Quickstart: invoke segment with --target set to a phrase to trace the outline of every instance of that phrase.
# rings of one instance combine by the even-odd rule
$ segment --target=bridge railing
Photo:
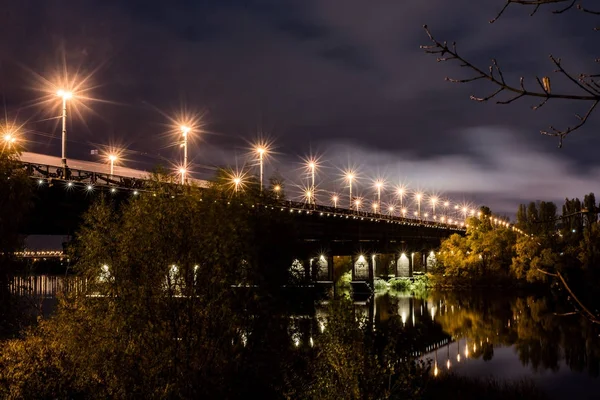
[[[439,221],[434,221],[422,219],[409,218],[393,215],[376,213],[330,206],[325,205],[311,204],[289,200],[280,201],[280,205],[291,210],[297,210],[301,212],[325,214],[364,218],[372,220],[377,220],[401,223],[406,224],[416,225],[433,228],[445,228],[459,231],[463,231],[467,228],[454,224],[450,224]]]
[[[145,179],[136,178],[89,171],[77,169],[59,167],[48,165],[25,162],[22,162],[23,168],[30,177],[39,179],[48,180],[53,179],[76,182],[85,183],[95,185],[116,185],[122,187],[134,189],[140,189],[144,187]]]
[[[37,163],[21,162],[24,169],[32,179],[38,179],[41,183],[54,180],[92,185],[110,186],[134,190],[142,190],[148,187],[149,179],[136,178],[78,169],[66,168]],[[445,228],[460,231],[465,230],[463,226],[418,218],[408,218],[400,216],[329,206],[289,200],[279,200],[276,204],[294,210],[301,210],[310,213],[326,213],[331,215],[363,218],[435,228]],[[206,181],[191,179],[190,183],[197,184],[201,189],[209,186]]]

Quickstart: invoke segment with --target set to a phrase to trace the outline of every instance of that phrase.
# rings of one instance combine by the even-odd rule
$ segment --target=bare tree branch
[[[600,324],[600,319],[586,307],[577,297],[568,285],[566,281],[560,272],[552,273],[543,270],[539,268],[537,268],[538,271],[549,276],[558,277],[562,284],[562,285],[567,291],[580,308],[582,310],[582,314],[592,322],[596,324]]]
[[[436,39],[426,25],[423,26],[432,44],[420,46],[427,53],[437,55],[437,62],[457,60],[461,66],[472,71],[475,75],[464,79],[446,78],[449,82],[462,83],[468,83],[480,80],[487,80],[497,87],[495,91],[485,96],[470,95],[471,100],[482,102],[489,101],[504,92],[513,94],[506,99],[502,100],[496,100],[496,104],[509,104],[523,97],[537,97],[542,99],[540,103],[531,107],[535,111],[543,106],[551,99],[587,101],[592,103],[583,117],[577,113],[578,123],[561,130],[550,126],[549,130],[539,132],[546,135],[559,137],[559,147],[562,147],[563,140],[567,135],[583,126],[587,121],[600,101],[600,83],[594,79],[599,76],[595,74],[582,74],[574,75],[564,68],[561,59],[550,54],[549,58],[556,68],[554,72],[560,74],[573,84],[577,92],[569,93],[556,93],[552,91],[550,77],[534,77],[541,90],[534,91],[526,89],[525,80],[522,76],[518,86],[508,83],[505,78],[503,72],[496,59],[492,60],[486,71],[462,57],[457,50],[456,43],[450,45],[446,42],[441,42]],[[496,18],[497,20],[511,3],[535,6],[534,13],[540,5],[550,4],[567,3],[567,6],[556,11],[563,12],[573,7],[576,2],[572,0],[508,0]]]

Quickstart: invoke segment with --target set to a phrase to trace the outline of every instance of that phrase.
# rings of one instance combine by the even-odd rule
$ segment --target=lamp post
[[[405,191],[403,187],[399,187],[397,190],[397,194],[400,200],[400,205],[401,209],[403,207],[403,203],[404,191]]]
[[[377,205],[376,209],[382,210],[381,209],[381,190],[383,186],[383,181],[377,180],[379,181],[376,181],[375,185],[377,189]]]
[[[432,216],[435,216],[435,211],[436,203],[438,202],[438,198],[436,197],[431,197],[432,211]]]
[[[349,208],[352,209],[352,182],[355,177],[353,173],[351,172],[347,172],[346,175],[346,179],[348,180],[349,186]]]
[[[239,186],[241,183],[241,178],[239,177],[234,177],[233,180],[234,185],[234,189],[235,193],[237,193],[239,188]]]
[[[259,157],[260,178],[260,191],[262,195],[263,189],[263,168],[264,154],[266,153],[266,149],[261,146],[259,146],[254,150],[258,153]]]
[[[422,195],[421,193],[417,193],[416,192],[415,197],[417,201],[418,209],[417,215],[420,220],[421,214],[421,210],[420,205],[421,207],[421,201]]]
[[[188,135],[191,130],[191,128],[187,126],[183,125],[180,128],[183,137],[183,141],[182,145],[184,154],[183,168],[184,170],[182,173],[182,184],[185,184],[186,178],[186,173],[185,169],[187,169],[188,165]]]
[[[317,165],[315,160],[309,160],[307,165],[311,175],[311,186],[310,186],[312,194],[312,205],[316,204],[315,191],[315,172]]]
[[[17,140],[17,139],[14,135],[9,132],[10,133],[6,133],[3,137],[3,139],[7,145],[9,147],[14,144]]]
[[[108,158],[110,162],[110,175],[111,179],[114,173],[114,164],[117,159],[117,156],[113,154],[110,154],[108,157]]]
[[[62,141],[61,139],[62,146],[61,157],[61,161],[63,168],[67,168],[66,147],[66,143],[67,131],[66,127],[67,109],[67,100],[72,99],[72,92],[63,90],[58,90],[57,95],[62,98]]]
[[[183,167],[182,166],[179,170],[179,171],[181,175],[181,183],[184,184],[185,182],[186,169]]]
[[[355,202],[356,210],[357,214],[359,212],[359,208],[361,203],[360,199],[357,199]]]
[[[337,204],[338,200],[339,199],[337,195],[335,195],[332,197],[333,205],[334,203],[334,208],[337,208]]]

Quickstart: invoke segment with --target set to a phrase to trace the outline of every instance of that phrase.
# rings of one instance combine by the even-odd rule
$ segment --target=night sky
[[[496,24],[488,24],[505,2],[501,0],[408,0],[227,0],[199,1],[110,0],[94,1],[21,0],[4,3],[0,12],[0,85],[8,120],[24,121],[29,150],[60,155],[60,131],[55,121],[39,121],[59,114],[58,102],[35,106],[31,104],[42,95],[39,75],[50,79],[66,65],[70,72],[93,73],[90,95],[103,101],[86,101],[89,109],[69,123],[69,156],[90,159],[90,149],[109,144],[128,147],[132,166],[149,169],[163,157],[175,158],[179,149],[170,146],[168,118],[184,108],[202,115],[205,130],[191,148],[196,171],[208,175],[211,166],[245,162],[250,142],[260,135],[273,139],[277,150],[269,165],[269,171],[277,169],[293,183],[300,183],[302,175],[300,157],[315,153],[323,156],[322,179],[339,178],[339,170],[350,165],[359,167],[362,194],[372,195],[372,179],[381,175],[390,181],[491,206],[495,211],[513,214],[519,202],[539,199],[558,201],[597,190],[600,175],[598,115],[565,140],[564,148],[558,149],[558,140],[538,134],[551,124],[562,128],[575,123],[574,112],[584,113],[588,105],[554,101],[534,113],[535,100],[525,99],[507,106],[470,101],[469,94],[488,95],[494,88],[483,85],[458,85],[443,81],[446,76],[467,77],[456,64],[438,63],[418,47],[429,42],[421,26],[427,23],[437,38],[458,42],[461,54],[485,67],[495,56],[509,78],[551,75],[556,90],[563,87],[547,55],[561,56],[566,67],[576,72],[597,72],[594,18],[576,11],[554,16],[547,7],[531,18],[528,9],[513,5]],[[339,180],[327,187],[344,190]]]

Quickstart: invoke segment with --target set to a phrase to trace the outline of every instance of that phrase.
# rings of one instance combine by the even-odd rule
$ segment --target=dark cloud
[[[568,85],[553,75],[548,53],[563,57],[565,64],[577,71],[593,71],[592,21],[575,12],[559,16],[541,11],[531,19],[526,9],[513,6],[495,25],[487,23],[504,3],[500,1],[475,2],[468,0],[394,1],[330,0],[106,1],[23,0],[5,5],[0,34],[7,39],[0,42],[1,78],[8,113],[36,121],[22,105],[37,94],[29,89],[32,77],[20,64],[45,75],[60,66],[63,55],[72,68],[97,69],[95,95],[118,104],[92,104],[95,113],[86,114],[87,128],[74,120],[72,154],[84,156],[93,144],[119,140],[137,150],[172,157],[176,149],[169,148],[164,118],[157,110],[174,114],[183,104],[204,113],[210,135],[205,135],[194,150],[198,164],[227,163],[242,155],[247,142],[261,130],[276,138],[281,152],[280,163],[290,163],[290,156],[307,154],[311,148],[327,149],[326,158],[340,159],[341,147],[351,143],[372,171],[398,167],[406,179],[437,190],[459,192],[498,207],[517,199],[575,196],[594,189],[598,147],[597,118],[567,140],[565,149],[556,149],[557,141],[537,133],[551,124],[563,127],[575,122],[573,112],[583,112],[584,105],[557,102],[533,113],[529,99],[507,106],[470,102],[468,95],[489,93],[487,85],[454,85],[444,81],[444,76],[466,76],[457,65],[438,63],[418,48],[428,41],[420,25],[427,23],[438,37],[458,41],[461,51],[484,67],[495,56],[504,68],[507,78],[517,81],[519,76],[550,75],[557,90]],[[36,138],[35,151],[58,152],[58,140]],[[53,124],[36,123],[36,131],[53,131]],[[294,169],[281,165],[294,180]]]

